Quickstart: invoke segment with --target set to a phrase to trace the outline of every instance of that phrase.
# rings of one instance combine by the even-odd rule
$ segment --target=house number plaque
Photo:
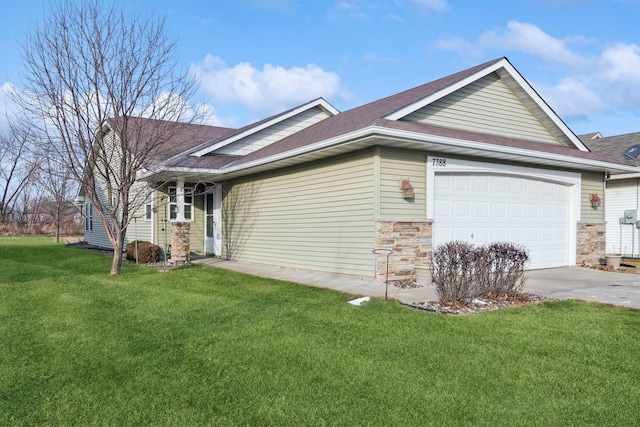
[[[434,158],[436,157],[432,158],[432,165],[438,167],[445,167],[447,159],[445,158]]]

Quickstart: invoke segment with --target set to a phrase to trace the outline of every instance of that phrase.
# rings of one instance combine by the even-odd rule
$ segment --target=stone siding
[[[190,222],[171,222],[171,261],[175,264],[185,264],[190,262]]]
[[[376,249],[389,249],[393,252],[389,256],[389,281],[415,278],[415,266],[422,266],[430,267],[432,252],[432,220],[417,221],[376,220]],[[387,268],[385,255],[376,255],[376,279],[382,281],[386,279]]]
[[[580,265],[595,266],[600,264],[600,260],[604,258],[606,250],[606,222],[578,222],[577,227],[577,245],[576,264]]]

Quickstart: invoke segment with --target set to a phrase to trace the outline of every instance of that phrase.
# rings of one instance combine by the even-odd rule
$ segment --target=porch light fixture
[[[601,204],[601,199],[598,195],[597,193],[592,193],[590,197],[592,208],[596,208],[600,206]]]
[[[414,193],[414,189],[409,180],[410,179],[403,179],[401,185],[402,194],[404,199],[412,199],[415,197]]]

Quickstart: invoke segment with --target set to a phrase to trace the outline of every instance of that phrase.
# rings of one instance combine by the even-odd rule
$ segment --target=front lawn
[[[410,309],[390,301],[374,300],[358,308],[345,303],[351,298],[341,293],[244,275],[207,266],[186,267],[163,273],[148,267],[124,265],[122,277],[109,277],[110,258],[98,253],[51,243],[47,238],[0,238],[0,425],[225,425],[271,426],[372,425],[388,426],[421,425],[558,425],[637,425],[640,419],[640,311],[576,302],[558,302],[469,316],[447,316]]]

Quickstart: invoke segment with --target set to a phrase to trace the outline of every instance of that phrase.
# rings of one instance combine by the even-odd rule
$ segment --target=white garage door
[[[458,240],[479,244],[501,241],[508,241],[522,244],[528,249],[531,261],[530,268],[536,269],[569,265],[569,186],[551,182],[514,176],[490,174],[468,173],[436,173],[435,178],[435,197],[433,235],[433,247],[449,241]]]

